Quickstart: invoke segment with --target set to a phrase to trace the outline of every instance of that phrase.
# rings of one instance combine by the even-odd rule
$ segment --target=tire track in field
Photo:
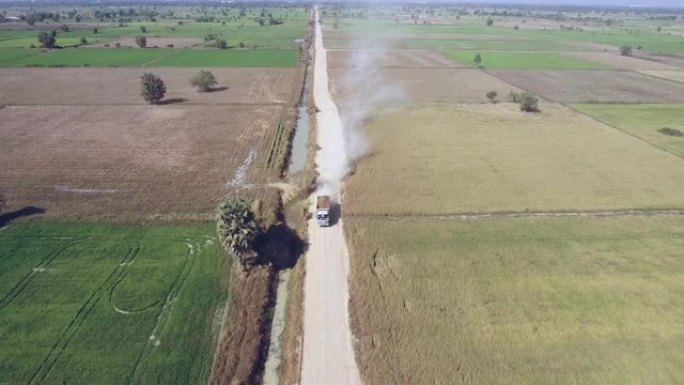
[[[20,280],[5,296],[0,299],[0,311],[7,307],[15,299],[28,287],[39,274],[50,266],[52,262],[66,250],[80,242],[79,240],[68,243],[59,248],[52,250],[48,255],[32,268],[30,272],[25,275]]]
[[[141,363],[149,347],[158,345],[160,341],[157,335],[169,318],[175,301],[181,290],[183,285],[194,265],[195,255],[197,252],[198,257],[201,253],[201,246],[197,243],[193,244],[186,242],[188,249],[186,262],[171,286],[171,288],[168,293],[166,299],[157,316],[157,320],[152,330],[147,344],[142,347],[133,367],[130,372],[126,381],[127,385],[134,384]]]
[[[121,261],[105,280],[90,296],[77,312],[61,335],[53,345],[51,349],[27,384],[29,385],[33,384],[42,383],[49,374],[54,366],[61,356],[68,345],[74,337],[89,315],[102,298],[104,293],[126,272],[126,267],[133,261],[140,251],[140,244],[135,247],[130,248]]]

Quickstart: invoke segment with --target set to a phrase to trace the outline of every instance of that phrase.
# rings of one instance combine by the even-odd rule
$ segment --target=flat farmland
[[[546,103],[541,105],[542,113],[528,114],[520,112],[517,105],[500,103],[390,109],[377,114],[365,127],[372,147],[370,154],[359,163],[355,173],[345,185],[345,216],[398,215],[436,215],[453,213],[627,209],[683,207],[684,162],[675,156],[564,107]]]
[[[481,52],[473,51],[456,51],[449,53],[451,57],[464,64],[474,66],[473,60],[476,54],[480,54],[482,60],[480,66],[487,68],[526,69],[608,69],[612,67],[602,63],[582,58],[569,57],[558,52],[522,52],[500,51],[486,51]]]
[[[505,82],[478,69],[456,68],[375,68],[372,63],[369,71],[374,71],[375,76],[363,85],[353,81],[353,71],[343,68],[329,68],[330,88],[334,98],[341,102],[343,109],[346,101],[364,97],[364,87],[378,83],[385,85],[390,85],[396,99],[406,103],[418,104],[431,103],[484,103],[488,102],[486,94],[491,91],[497,91],[502,98],[512,90],[519,90]],[[376,79],[385,79],[381,83]],[[352,81],[348,81],[351,73]]]
[[[0,67],[134,67],[149,66],[174,67],[296,67],[298,60],[298,50],[233,50],[201,49],[189,50],[166,48],[66,48],[59,50],[19,49],[0,49]]]
[[[684,83],[684,70],[646,70],[641,72],[653,76]]]
[[[642,71],[640,70],[660,71],[677,70],[678,67],[656,61],[630,56],[621,55],[617,52],[568,52],[566,55],[595,62],[602,63],[613,68],[620,69]]]
[[[155,213],[211,213],[223,197],[239,184],[263,179],[275,171],[266,169],[266,158],[284,106],[237,106],[181,105],[164,106],[124,105],[64,106],[54,105],[7,107],[0,109],[1,128],[0,161],[4,166],[1,182],[11,210],[27,206],[46,208],[48,216],[82,216],[87,215],[119,217],[148,215]],[[249,173],[249,178],[238,170],[242,164]]]
[[[684,314],[684,264],[682,260],[684,221],[681,217],[619,217],[611,218],[532,218],[468,220],[345,218],[345,229],[351,252],[351,309],[357,344],[357,358],[366,384],[577,384],[614,385],[655,383],[676,385],[684,373],[682,321]],[[455,199],[445,194],[442,199]]]
[[[211,105],[224,104],[281,104],[290,102],[295,93],[297,72],[296,68],[219,68],[203,67],[214,74],[218,83],[218,91],[206,93],[198,93],[196,89],[190,85],[189,79],[201,69],[181,68],[153,68],[145,69],[123,68],[8,68],[0,70],[0,105],[39,105],[46,104],[69,105],[118,105],[122,104],[139,105],[143,103],[140,97],[140,76],[146,72],[155,73],[163,79],[167,87],[167,99],[179,101],[180,105],[193,104]],[[31,81],[41,85],[40,89],[25,86]]]
[[[4,384],[186,384],[207,383],[226,298],[227,278],[231,265],[221,252],[213,224],[145,226],[122,226],[93,223],[40,221],[31,223],[16,223],[0,232],[0,346],[0,382]]]
[[[620,129],[679,156],[684,157],[684,105],[680,104],[576,104],[572,107],[586,114]],[[660,131],[667,128],[680,131],[682,136],[668,135]]]
[[[343,67],[356,67],[361,58],[372,58],[374,67],[383,68],[446,68],[464,67],[459,63],[455,62],[447,57],[442,53],[438,51],[418,50],[380,50],[352,49],[348,50],[328,50],[328,68]]]
[[[487,71],[505,81],[554,102],[627,102],[632,103],[641,102],[662,103],[679,102],[684,101],[684,85],[629,71],[590,71],[568,70],[563,71],[543,70],[494,70]]]

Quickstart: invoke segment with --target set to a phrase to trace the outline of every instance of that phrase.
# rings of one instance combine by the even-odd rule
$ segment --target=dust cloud
[[[325,78],[325,92],[330,104],[320,103],[321,98],[317,98],[317,105],[321,113],[326,109],[338,117],[328,116],[318,130],[320,148],[316,158],[319,173],[318,194],[328,194],[337,200],[341,181],[354,169],[355,163],[369,151],[370,143],[361,128],[377,107],[404,101],[406,96],[401,87],[391,83],[383,74],[380,67],[391,47],[378,45],[382,40],[373,38],[375,34],[365,30],[362,36],[357,36],[352,46],[359,49],[350,50],[350,58],[344,68],[337,87],[341,90],[343,95],[339,108],[334,103],[327,88],[327,53],[323,46],[320,25],[316,25],[316,71],[326,71],[318,79]]]

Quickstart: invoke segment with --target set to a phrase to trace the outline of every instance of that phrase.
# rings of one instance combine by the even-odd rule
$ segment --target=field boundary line
[[[684,216],[684,209],[628,209],[624,210],[605,210],[583,211],[522,211],[479,213],[462,213],[440,214],[412,214],[408,213],[402,214],[347,214],[343,217],[350,218],[387,219],[391,220],[398,219],[434,219],[457,220],[499,219],[514,218],[547,218],[570,217],[611,217],[634,216]]]
[[[620,132],[633,138],[643,142],[653,147],[668,153],[672,155],[681,159],[684,159],[684,155],[681,155],[673,152],[668,149],[656,144],[641,137],[637,136],[618,127],[612,124],[602,120],[598,118],[587,114],[577,109],[568,103],[558,103],[561,105],[573,111],[589,118],[599,123],[612,128]],[[639,105],[645,103],[634,103]]]

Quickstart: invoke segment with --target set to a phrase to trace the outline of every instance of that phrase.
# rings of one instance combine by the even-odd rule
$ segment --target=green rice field
[[[0,384],[199,384],[207,382],[227,290],[226,283],[229,263],[220,250],[212,224],[184,225],[164,225],[151,227],[43,221],[9,225],[0,232],[0,369]]]

